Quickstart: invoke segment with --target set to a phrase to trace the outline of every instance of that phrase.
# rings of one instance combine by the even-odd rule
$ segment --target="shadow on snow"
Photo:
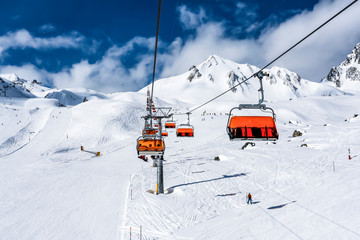
[[[245,173],[241,173],[239,174],[227,175],[223,175],[222,177],[206,180],[205,180],[194,182],[187,183],[176,185],[169,188],[173,189],[179,187],[192,185],[197,184],[210,182],[219,180],[231,178],[244,176],[248,175]]]

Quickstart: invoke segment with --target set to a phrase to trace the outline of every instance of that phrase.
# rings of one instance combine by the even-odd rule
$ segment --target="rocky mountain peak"
[[[356,45],[352,51],[352,53],[348,55],[346,59],[341,65],[343,66],[347,66],[351,64],[360,64],[360,43],[356,44]]]
[[[208,68],[221,64],[225,64],[225,63],[224,59],[216,55],[210,55],[202,65],[201,68],[207,67]]]
[[[351,54],[347,55],[347,58],[340,65],[336,67],[332,67],[330,71],[326,77],[321,81],[325,82],[328,81],[328,82],[333,84],[337,87],[340,88],[344,86],[344,84],[354,82],[360,82],[360,43],[357,43],[353,50]]]

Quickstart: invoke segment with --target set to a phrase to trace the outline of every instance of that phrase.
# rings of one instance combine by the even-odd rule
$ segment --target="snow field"
[[[227,138],[225,130],[227,116],[222,115],[192,116],[195,129],[195,138],[176,138],[173,130],[169,130],[169,136],[166,140],[167,147],[164,168],[165,188],[169,188],[171,193],[157,196],[145,192],[150,189],[154,189],[156,182],[156,169],[151,167],[151,162],[147,164],[148,168],[143,167],[136,180],[132,180],[130,187],[133,198],[128,200],[127,219],[122,229],[124,240],[129,235],[129,226],[133,226],[133,237],[140,233],[134,230],[142,226],[142,235],[144,239],[330,239],[359,239],[360,234],[357,230],[359,209],[356,203],[359,198],[357,187],[356,174],[360,167],[355,158],[349,163],[346,149],[351,148],[354,153],[359,151],[357,136],[360,126],[356,120],[345,122],[346,117],[358,111],[352,104],[359,97],[353,98],[339,97],[337,98],[302,99],[293,101],[290,109],[287,102],[275,104],[277,108],[281,109],[277,123],[280,137],[276,144],[264,142],[256,142],[256,147],[240,150],[244,142],[230,142]],[[257,204],[250,206],[246,205],[246,195],[248,191],[252,193]],[[304,133],[301,137],[292,138],[292,132],[299,129]],[[337,107],[338,111],[327,113],[328,105]],[[220,161],[214,161],[214,156],[222,156]],[[299,147],[305,142],[309,147]]]
[[[138,93],[123,93],[92,100],[70,108],[58,108],[54,100],[40,99],[4,100],[0,106],[1,120],[4,124],[0,145],[0,235],[5,239],[129,239],[129,230],[132,226],[132,239],[138,239],[142,226],[142,239],[360,239],[360,211],[359,202],[360,190],[358,181],[360,144],[358,140],[360,121],[354,114],[360,113],[359,102],[360,96],[312,97],[266,103],[277,113],[277,127],[281,138],[275,143],[269,142],[256,142],[255,146],[242,150],[243,142],[230,142],[226,133],[227,113],[238,102],[220,101],[191,114],[191,122],[195,128],[195,138],[177,138],[174,129],[168,131],[170,136],[165,139],[166,145],[164,168],[164,181],[167,194],[155,195],[147,192],[156,188],[156,168],[151,167],[152,161],[144,162],[136,157],[136,140],[143,126],[144,103],[146,95]],[[100,158],[80,150],[80,145],[91,151],[102,151]],[[246,205],[246,195],[250,191],[256,204]],[[23,128],[36,132],[29,136],[20,137]],[[177,124],[186,122],[186,116],[175,116]],[[292,137],[293,130],[299,130],[304,134],[299,137]],[[8,138],[24,139],[5,144]],[[182,111],[190,105],[174,106]],[[201,116],[204,111],[217,114]],[[12,108],[19,109],[17,119]],[[348,160],[348,148],[354,159]],[[215,156],[220,156],[220,161],[214,161]]]

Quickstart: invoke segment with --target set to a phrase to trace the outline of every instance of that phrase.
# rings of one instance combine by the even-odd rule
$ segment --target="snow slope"
[[[35,129],[34,133],[12,144],[2,145],[0,172],[0,234],[5,239],[128,239],[132,227],[132,238],[139,238],[141,225],[143,239],[360,239],[360,218],[358,175],[360,164],[358,156],[348,161],[348,148],[353,156],[360,152],[358,137],[360,121],[354,114],[360,112],[359,105],[360,95],[299,98],[271,103],[278,116],[277,122],[280,138],[276,143],[256,142],[255,146],[242,150],[243,142],[229,142],[225,130],[227,109],[220,107],[206,108],[208,115],[201,116],[202,111],[193,113],[191,121],[195,127],[195,138],[177,138],[171,129],[166,140],[164,179],[168,195],[152,195],[146,190],[154,190],[156,181],[156,168],[151,167],[152,162],[144,162],[136,158],[135,139],[140,133],[142,123],[140,116],[144,114],[145,95],[140,93],[122,93],[108,96],[102,99],[95,99],[70,108],[56,106],[54,100],[38,99],[36,104],[30,99],[14,100],[2,99],[1,117],[14,112],[13,108],[18,109],[18,116],[27,131]],[[2,118],[1,132],[8,128],[7,138],[19,135],[23,128],[13,123],[13,117]],[[245,198],[247,192],[252,192],[256,205],[246,205]],[[97,157],[79,150],[81,145],[88,150],[101,151],[102,155]],[[304,133],[302,137],[290,137],[295,129]],[[177,116],[178,123],[186,120],[184,116]],[[41,107],[34,113],[34,104]],[[220,156],[220,161],[213,161],[215,156]],[[299,147],[305,143],[308,147]]]
[[[152,162],[144,162],[136,157],[136,138],[140,135],[143,124],[141,117],[145,114],[146,91],[111,94],[102,94],[91,91],[77,90],[69,92],[82,97],[87,97],[89,101],[59,107],[59,99],[0,97],[0,239],[131,239],[154,239],[360,239],[360,197],[359,176],[360,166],[358,134],[360,130],[360,92],[353,88],[351,96],[330,86],[308,82],[285,70],[274,67],[268,71],[274,76],[264,80],[265,96],[268,105],[274,109],[277,115],[277,126],[280,137],[276,142],[255,142],[255,146],[242,149],[245,142],[229,142],[225,129],[229,110],[243,101],[255,103],[257,99],[258,82],[254,80],[197,111],[191,115],[191,122],[195,128],[195,138],[177,138],[174,130],[169,130],[169,137],[165,138],[166,147],[164,169],[165,195],[155,195],[148,192],[155,189],[157,168],[152,167]],[[235,76],[248,75],[256,67],[228,63],[221,66],[222,59],[210,57],[205,63],[196,67],[203,76],[199,77],[194,69],[180,76],[157,81],[155,85],[155,107],[170,106],[180,113],[193,108],[228,88]],[[254,205],[246,205],[246,195],[249,191],[253,195]],[[90,151],[101,151],[101,156],[81,151],[80,146]],[[177,124],[186,122],[186,116],[176,115]],[[294,130],[302,132],[302,136],[292,137]],[[62,99],[71,103],[68,93]],[[218,155],[221,161],[213,160]],[[56,91],[50,88],[46,93]],[[188,82],[192,72],[194,77]]]

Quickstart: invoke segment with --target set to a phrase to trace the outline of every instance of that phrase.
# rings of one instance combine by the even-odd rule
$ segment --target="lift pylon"
[[[145,128],[143,132],[148,132],[146,128],[146,123],[150,122],[150,126],[152,127],[152,120],[156,118],[157,118],[158,126],[158,132],[156,132],[155,135],[148,138],[157,138],[164,144],[164,148],[160,153],[158,150],[157,154],[153,154],[150,151],[146,152],[147,151],[141,152],[152,156],[154,163],[157,161],[157,181],[155,194],[164,194],[163,166],[165,146],[162,133],[162,120],[166,118],[171,118],[173,114],[169,114],[172,108],[168,107],[163,107],[155,108],[154,106],[153,111],[149,111],[148,115],[141,117],[145,119]],[[138,144],[139,146],[139,141]]]

